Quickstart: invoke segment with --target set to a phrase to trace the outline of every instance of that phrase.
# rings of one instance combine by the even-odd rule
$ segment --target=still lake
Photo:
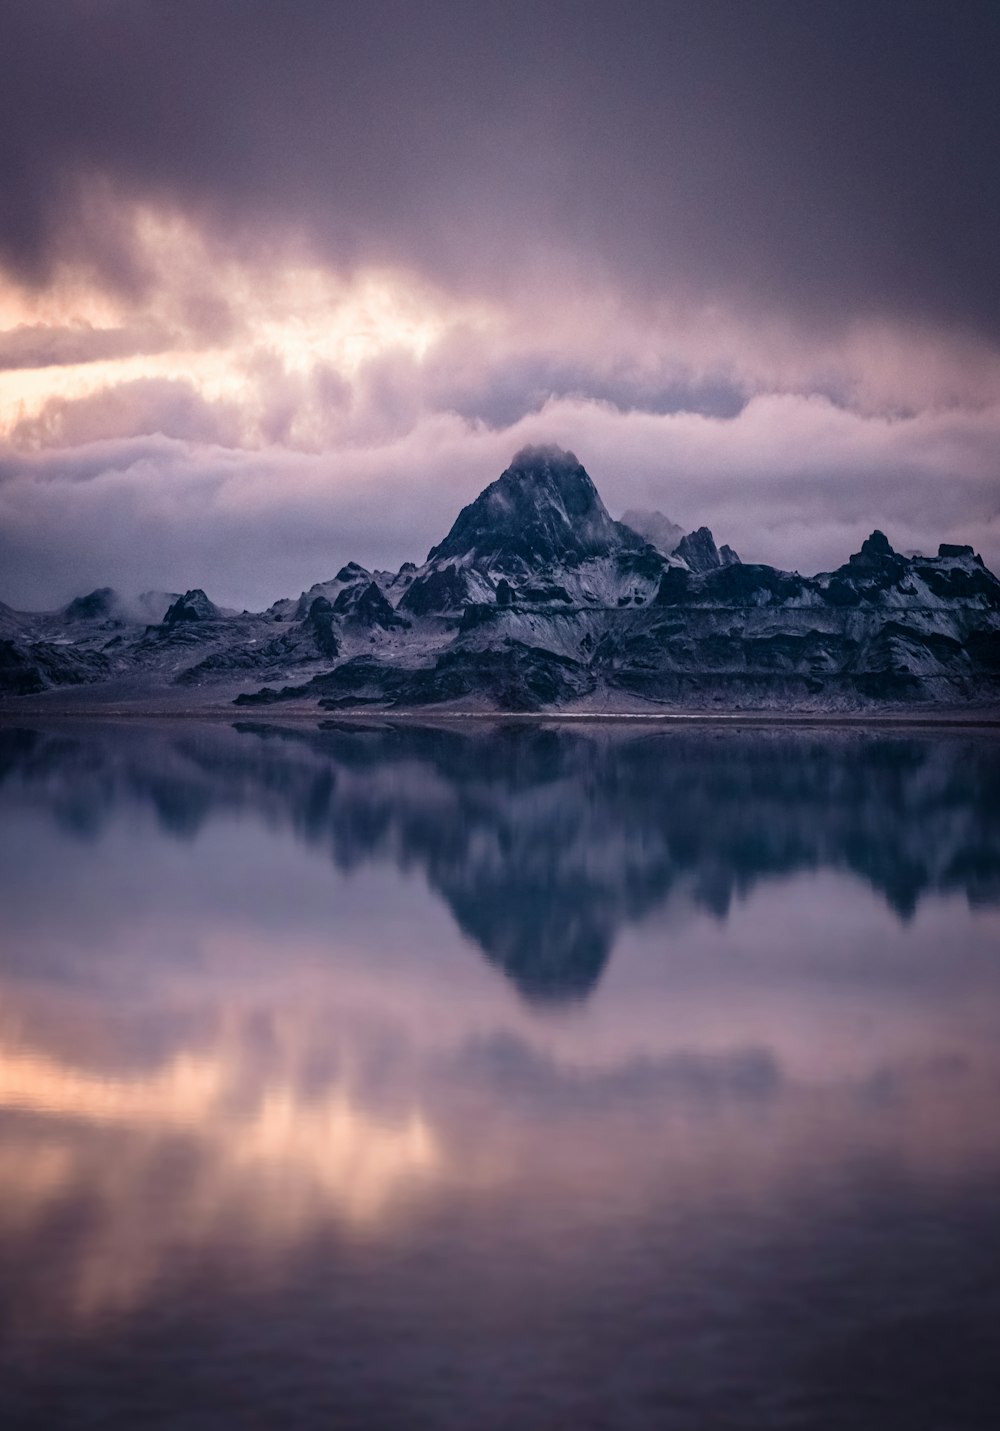
[[[78,723],[20,728],[0,725],[0,1424],[2,1428],[488,1428],[641,1428],[986,1431],[1000,1424],[1000,738],[987,732],[537,725]]]

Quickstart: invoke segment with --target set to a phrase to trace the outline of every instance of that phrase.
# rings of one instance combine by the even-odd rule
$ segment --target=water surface
[[[1000,750],[990,734],[626,728],[67,724],[0,732],[0,1425],[63,1427],[740,1428],[992,1428],[1000,1423]]]

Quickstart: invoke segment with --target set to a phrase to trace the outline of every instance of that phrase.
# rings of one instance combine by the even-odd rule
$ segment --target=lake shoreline
[[[284,724],[349,723],[361,726],[400,723],[419,725],[440,724],[642,724],[665,728],[684,726],[778,728],[785,727],[907,729],[1000,729],[1000,712],[791,712],[580,711],[424,710],[354,709],[327,711],[290,705],[280,711],[273,706],[231,708],[214,706],[180,708],[78,707],[16,706],[0,705],[0,725],[21,724],[26,720],[82,722],[98,721]]]

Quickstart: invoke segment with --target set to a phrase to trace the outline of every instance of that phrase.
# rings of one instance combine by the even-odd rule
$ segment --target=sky
[[[577,452],[615,517],[629,507],[655,507],[686,528],[705,523],[744,557],[810,573],[840,564],[876,526],[902,551],[968,541],[1000,570],[1000,10],[992,0],[588,0],[513,0],[477,7],[451,0],[286,0],[0,0],[0,601],[41,610],[105,583],[129,593],[202,587],[221,603],[256,608],[329,577],[349,559],[384,568],[423,558],[458,513],[529,442],[556,442]]]

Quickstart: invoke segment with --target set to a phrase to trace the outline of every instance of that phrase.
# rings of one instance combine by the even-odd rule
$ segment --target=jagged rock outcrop
[[[6,639],[0,641],[0,695],[33,695],[54,687],[90,684],[106,678],[110,670],[109,662],[99,653],[90,651],[78,652],[68,648],[41,641],[24,643]]]
[[[221,612],[208,598],[202,589],[192,589],[176,600],[165,613],[163,624],[170,628],[182,623],[189,623],[216,620],[221,616]]]
[[[120,608],[120,602],[116,592],[110,586],[97,589],[86,595],[71,600],[63,610],[64,617],[68,622],[87,621],[103,621],[114,619]]]
[[[430,565],[422,574],[416,575],[399,601],[399,610],[417,617],[461,610],[471,604],[489,599],[496,592],[488,579],[468,566],[462,567],[454,562]]]
[[[728,544],[719,549],[710,530],[703,526],[682,537],[674,549],[674,554],[680,558],[692,572],[699,573],[717,569],[723,566],[739,564],[740,559]]]
[[[334,606],[325,598],[321,596],[315,598],[310,606],[306,620],[315,640],[318,651],[326,657],[335,658],[339,655],[340,645],[336,635]]]
[[[739,563],[740,558],[730,545],[716,546],[712,532],[705,525],[685,535],[682,527],[671,521],[660,512],[637,509],[630,509],[623,514],[622,523],[632,529],[662,554],[675,556],[691,571],[700,572]]]
[[[375,581],[358,583],[342,590],[333,604],[332,611],[339,615],[351,617],[367,625],[378,625],[386,629],[405,626],[405,621],[397,615]]]

